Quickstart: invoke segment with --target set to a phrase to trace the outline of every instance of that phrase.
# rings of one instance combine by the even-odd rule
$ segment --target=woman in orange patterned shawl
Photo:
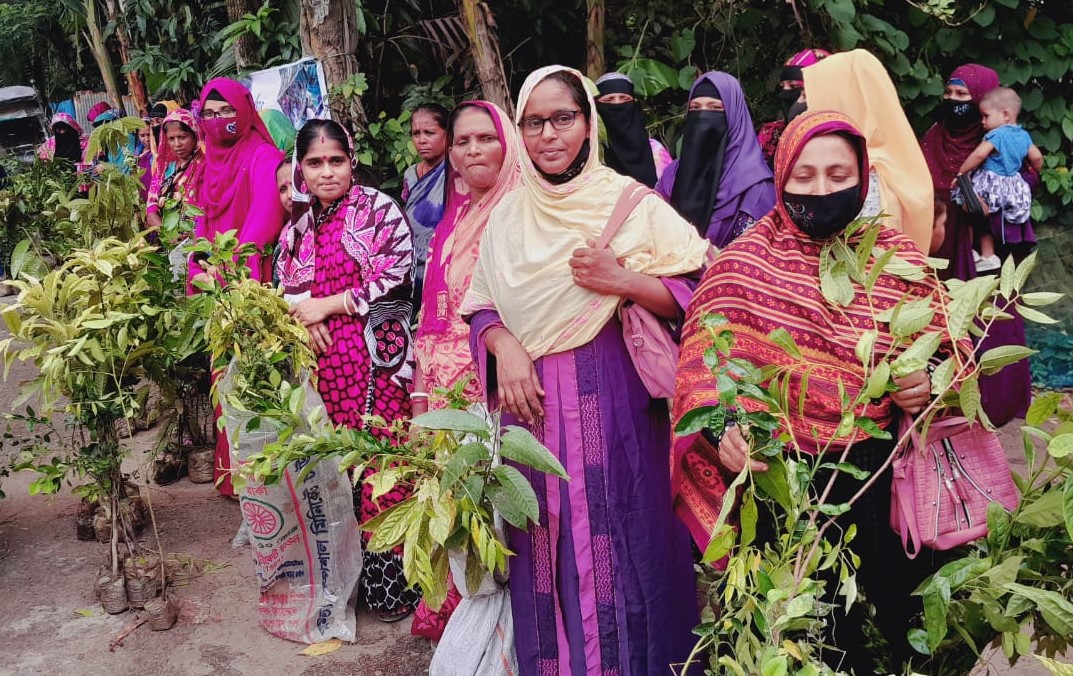
[[[736,340],[731,357],[748,359],[757,367],[772,365],[792,368],[788,401],[797,402],[803,386],[808,390],[802,412],[792,406],[789,431],[802,452],[842,452],[848,440],[841,438],[828,446],[842,417],[839,379],[853,400],[865,384],[865,374],[854,351],[860,334],[872,325],[872,315],[896,305],[901,298],[940,300],[941,291],[931,275],[916,283],[888,274],[881,275],[872,292],[873,310],[859,284],[853,302],[841,309],[827,302],[820,291],[819,268],[823,237],[839,233],[857,214],[865,197],[869,165],[864,138],[847,116],[829,110],[801,115],[786,128],[776,155],[776,208],[719,254],[695,293],[683,331],[677,395],[673,412],[675,423],[695,407],[720,405],[715,379],[703,359],[711,342],[700,321],[712,312],[725,316]],[[877,609],[876,623],[890,639],[896,660],[912,655],[904,636],[914,611],[909,592],[933,569],[934,561],[906,561],[900,541],[888,526],[890,475],[887,471],[839,523],[858,523],[858,536],[852,548],[863,559],[857,580]],[[703,435],[676,438],[672,463],[672,489],[677,514],[688,526],[701,549],[708,545],[729,477],[743,469],[747,449],[739,429],[730,427],[719,441]],[[899,390],[870,402],[863,413],[885,430],[895,425],[899,414],[917,414],[929,401],[931,386],[927,369],[894,381]],[[836,646],[851,649],[847,659],[868,674],[873,651],[858,634],[865,620],[837,621]],[[869,471],[875,471],[892,452],[894,441],[872,440],[862,432],[856,439],[848,460]],[[897,249],[900,257],[916,266],[925,266],[925,257],[906,235],[882,225],[876,247]],[[791,334],[808,363],[808,383],[802,384],[803,368],[768,336],[780,327]],[[861,485],[841,475],[828,502],[845,502]],[[894,340],[886,324],[880,324],[873,354],[884,355]],[[742,400],[739,407],[750,412],[762,407],[757,401]],[[930,330],[942,330],[944,314],[937,313]],[[753,471],[766,471],[765,464],[753,460]],[[950,355],[946,345],[937,359]]]

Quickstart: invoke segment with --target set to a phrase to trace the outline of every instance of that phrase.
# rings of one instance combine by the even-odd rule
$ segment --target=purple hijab
[[[728,74],[718,71],[710,71],[700,76],[694,83],[690,93],[690,100],[700,83],[707,81],[716,87],[724,106],[728,128],[722,169],[706,235],[717,247],[724,247],[740,233],[742,214],[748,215],[750,221],[759,220],[775,207],[775,193],[773,175],[765,160],[739,80]],[[657,185],[657,191],[666,198],[670,198],[680,163],[680,157],[668,167]],[[689,153],[690,148],[682,148],[682,155]]]

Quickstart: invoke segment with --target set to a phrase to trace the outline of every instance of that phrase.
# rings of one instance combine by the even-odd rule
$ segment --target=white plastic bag
[[[429,672],[430,676],[512,676],[518,672],[509,589],[497,583],[491,575],[486,574],[479,588],[472,593],[467,589],[465,572],[466,564],[464,553],[452,550],[448,555],[451,572],[462,598],[449,620],[431,661]]]
[[[352,492],[347,475],[339,473],[339,459],[322,460],[300,483],[298,478],[304,464],[296,463],[287,469],[280,482],[274,485],[247,484],[240,496],[241,511],[250,539],[261,594],[258,605],[262,626],[273,635],[296,642],[315,643],[334,638],[352,642],[356,639],[356,620],[352,602],[362,570],[362,551],[359,527],[355,517]],[[271,430],[248,431],[245,427],[254,414],[229,407],[221,396],[222,412],[231,450],[233,466],[277,439],[279,434]],[[304,377],[307,415],[324,406],[318,394]],[[220,381],[221,392],[230,386],[233,364]]]

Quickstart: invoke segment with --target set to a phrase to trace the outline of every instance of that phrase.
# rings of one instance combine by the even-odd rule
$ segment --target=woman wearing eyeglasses
[[[684,277],[702,268],[710,245],[658,195],[647,195],[633,210],[606,250],[593,249],[622,193],[640,184],[600,164],[597,151],[596,106],[580,72],[554,65],[531,73],[521,90],[518,119],[522,186],[505,196],[490,214],[472,281],[461,311],[471,321],[471,346],[489,405],[502,408],[504,425],[525,425],[560,459],[572,479],[565,481],[519,467],[537,492],[540,522],[526,531],[509,528],[511,599],[520,674],[668,673],[670,664],[685,662],[691,646],[697,608],[688,534],[672,514],[669,481],[669,420],[665,401],[651,399],[628,354],[616,310],[623,301],[635,302],[669,321],[680,321],[694,284]]]
[[[214,240],[217,234],[234,230],[240,244],[253,243],[261,250],[277,241],[284,214],[277,190],[276,170],[283,157],[257,113],[250,92],[238,82],[227,78],[210,80],[203,88],[200,103],[200,128],[205,138],[205,162],[197,201],[204,214],[198,221],[194,237]],[[215,463],[219,489],[224,495],[235,496],[230,479],[230,457],[226,435],[218,434]],[[271,256],[254,256],[249,260],[251,277],[258,280],[271,280]],[[210,279],[197,259],[188,267],[191,280]]]

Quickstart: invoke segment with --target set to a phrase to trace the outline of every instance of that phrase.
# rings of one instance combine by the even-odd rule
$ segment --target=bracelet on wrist
[[[429,394],[426,392],[419,391],[415,391],[410,394],[410,399],[423,399],[427,400],[429,398]]]

